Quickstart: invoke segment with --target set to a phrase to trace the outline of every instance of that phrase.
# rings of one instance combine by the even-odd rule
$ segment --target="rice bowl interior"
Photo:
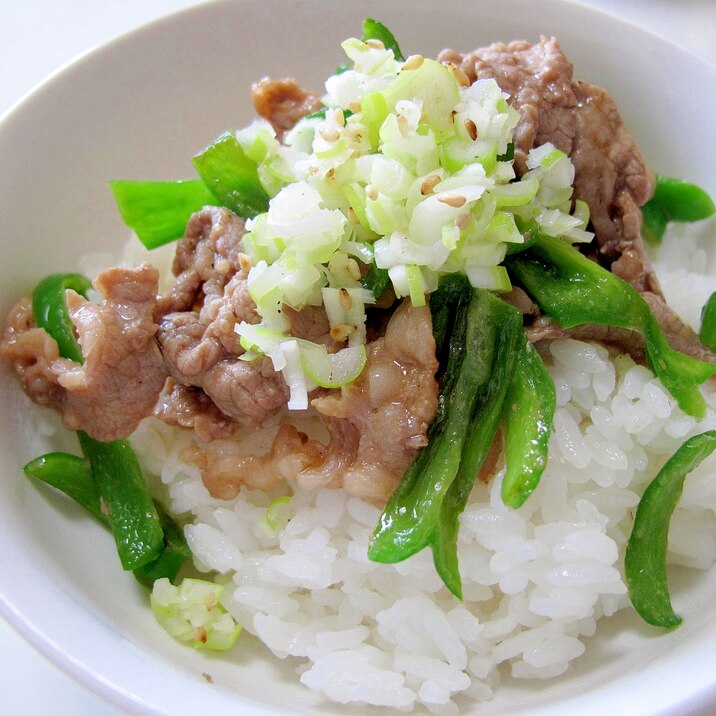
[[[557,3],[494,2],[468,8],[459,2],[442,4],[440,16],[399,3],[360,7],[303,3],[291,18],[284,3],[211,4],[169,19],[114,43],[58,76],[4,121],[0,131],[0,152],[5,170],[0,178],[0,199],[7,225],[3,276],[3,310],[47,272],[73,269],[79,256],[100,250],[117,255],[126,237],[105,184],[112,177],[179,178],[188,175],[192,153],[226,128],[245,124],[251,117],[248,96],[249,83],[266,74],[292,74],[308,86],[318,86],[337,58],[338,42],[356,31],[366,13],[382,18],[398,35],[403,46],[430,55],[448,45],[464,51],[495,40],[555,34],[575,66],[575,73],[609,89],[653,168],[689,179],[715,192],[708,161],[694,163],[693,136],[700,136],[699,156],[714,156],[716,148],[702,121],[712,112],[713,69],[635,29],[579,7]],[[42,451],[43,432],[5,369],[2,388],[8,397],[3,415],[2,447],[7,472],[0,515],[8,568],[0,581],[3,612],[29,639],[83,682],[134,712],[188,712],[199,706],[239,706],[243,713],[285,712],[289,703],[296,712],[334,713],[336,708],[294,685],[294,663],[277,661],[255,640],[246,638],[227,660],[200,655],[171,642],[155,623],[135,582],[114,568],[113,545],[71,505],[53,499],[22,479],[20,465]],[[600,623],[597,635],[587,640],[587,653],[555,682],[505,680],[494,700],[480,706],[480,713],[535,710],[535,693],[550,712],[603,712],[629,692],[634,712],[653,713],[706,693],[713,682],[706,668],[709,641],[716,629],[712,606],[716,583],[712,574],[680,569],[672,573],[672,598],[686,621],[679,631],[658,636],[627,609]],[[643,392],[650,379],[637,371],[628,389],[649,396],[651,411],[663,410],[663,401],[655,390]],[[313,28],[318,17],[326,26],[319,47],[291,30],[295,24]],[[359,507],[333,504],[336,495],[325,497],[327,510],[347,509],[360,524]],[[692,506],[708,500],[709,492],[691,494]],[[662,444],[668,434],[654,428],[653,442]],[[150,687],[142,683],[145,670],[156,674]],[[608,367],[591,371],[590,386]],[[204,49],[195,57],[185,49],[199,44]],[[196,43],[197,26],[210,43]],[[583,27],[590,27],[594,35],[584,42]],[[597,367],[605,357],[586,356]],[[713,543],[713,528],[705,538]],[[563,346],[564,355],[576,346]]]

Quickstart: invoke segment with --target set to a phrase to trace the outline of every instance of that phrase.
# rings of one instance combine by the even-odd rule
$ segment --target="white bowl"
[[[716,138],[709,124],[715,110],[716,69],[657,38],[606,15],[560,0],[480,0],[443,0],[436,6],[401,0],[379,2],[247,0],[199,6],[146,27],[82,58],[37,90],[0,124],[0,214],[3,218],[0,310],[5,312],[16,297],[27,293],[45,273],[74,269],[79,255],[96,250],[118,253],[128,233],[118,219],[107,184],[112,178],[165,179],[192,177],[191,156],[223,130],[245,124],[253,117],[247,89],[259,77],[294,75],[306,86],[317,88],[339,59],[339,41],[358,32],[366,14],[379,18],[394,30],[405,51],[433,55],[446,45],[462,51],[495,41],[554,34],[575,65],[575,75],[609,88],[654,170],[687,177],[715,192]],[[24,437],[29,424],[18,384],[3,365],[0,377],[4,399],[0,422],[0,452],[5,468],[0,493],[0,539],[5,567],[0,574],[0,611],[29,641],[80,682],[131,713],[180,715],[215,712],[222,707],[247,715],[286,713],[366,713],[326,704],[299,686],[291,664],[275,659],[248,635],[226,659],[176,645],[156,624],[146,604],[146,592],[118,569],[112,540],[73,506],[22,478],[21,465],[38,452]],[[475,708],[478,713],[623,714],[626,702],[630,714],[680,713],[716,709],[716,676],[711,665],[716,632],[716,573],[700,575],[684,570],[674,575],[671,594],[686,623],[666,636],[646,627],[628,610],[604,622],[573,670],[554,682],[507,683],[493,702]]]

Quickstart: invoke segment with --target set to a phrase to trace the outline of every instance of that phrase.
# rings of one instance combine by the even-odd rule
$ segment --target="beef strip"
[[[515,131],[515,164],[519,175],[526,171],[526,155],[532,147],[548,142],[570,155],[575,169],[574,195],[588,203],[601,262],[643,294],[672,345],[683,352],[698,358],[716,361],[716,356],[705,350],[698,337],[666,304],[641,237],[641,206],[653,194],[653,179],[634,140],[623,122],[615,103],[603,89],[573,78],[571,64],[563,54],[556,39],[543,37],[537,45],[522,41],[494,44],[465,55],[447,49],[438,56],[442,62],[456,64],[471,80],[493,78],[510,97],[510,102],[522,115]],[[643,345],[637,334],[629,331],[592,326],[563,331],[553,321],[543,320],[529,329],[532,337],[557,338],[560,334],[613,342],[636,355],[643,354]]]
[[[323,105],[318,94],[305,90],[292,78],[276,80],[265,78],[252,85],[252,100],[257,113],[271,123],[275,130],[279,139],[283,139],[284,134],[289,130],[303,117],[322,109]]]
[[[99,274],[93,285],[103,296],[102,304],[90,303],[73,291],[67,291],[67,306],[82,348],[85,363],[81,364],[60,357],[56,342],[42,329],[35,326],[29,299],[25,299],[14,307],[9,317],[0,348],[0,354],[14,366],[26,392],[35,402],[53,407],[59,411],[67,428],[73,430],[81,429],[97,440],[108,441],[125,437],[132,433],[142,419],[151,414],[165,380],[164,364],[155,340],[156,326],[153,320],[158,284],[158,272],[153,266],[144,265],[137,269],[113,268]]]
[[[193,460],[201,467],[203,481],[214,497],[234,497],[242,484],[256,486],[257,479],[264,485],[272,485],[283,479],[295,480],[302,489],[342,486],[351,494],[382,502],[389,497],[419,448],[427,444],[427,431],[437,411],[438,387],[435,377],[437,366],[430,313],[427,307],[413,308],[407,300],[401,304],[388,323],[385,335],[367,345],[367,363],[364,371],[355,383],[316,398],[312,401],[330,435],[327,444],[307,437],[293,426],[285,425],[279,430],[269,454],[263,457],[238,455],[230,443],[219,441],[203,448],[196,448]]]
[[[185,386],[202,390],[214,404],[221,415],[239,425],[258,425],[285,405],[288,398],[288,389],[282,376],[273,370],[270,360],[243,361],[239,359],[244,352],[234,326],[243,321],[256,324],[260,319],[248,290],[247,281],[249,262],[241,243],[245,228],[244,221],[225,208],[207,207],[191,216],[185,235],[178,245],[173,270],[177,278],[170,292],[160,300],[156,313],[158,324],[157,338],[169,373],[175,381]],[[201,400],[203,417],[197,421],[181,404],[187,397],[187,393],[178,391],[167,397],[167,404],[158,410],[158,416],[172,421],[177,420],[175,409],[208,439],[217,430],[223,432],[223,421]],[[210,413],[214,416],[207,422]]]

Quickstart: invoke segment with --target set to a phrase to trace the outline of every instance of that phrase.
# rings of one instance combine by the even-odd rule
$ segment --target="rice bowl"
[[[116,601],[111,595],[103,594],[102,601],[108,597],[108,602],[106,606],[98,607],[96,611],[100,614],[108,613],[115,614],[115,608],[111,605],[115,604],[116,612],[119,616],[120,623],[124,624],[121,629],[128,628],[128,633],[134,633],[133,639],[138,639],[141,643],[142,639],[137,635],[141,633],[142,628],[136,625],[142,624],[141,617],[136,622],[133,615],[131,619],[131,625],[129,620],[124,620],[121,616],[124,612],[123,604],[131,603],[137,600],[137,595],[133,594],[132,585],[124,585],[128,588],[120,598],[121,591],[117,593]],[[68,570],[64,579],[69,579],[70,585],[75,584],[71,587],[71,591],[76,593],[79,590],[81,600],[86,604],[91,605],[88,607],[94,611],[94,607],[90,606],[99,598],[99,593],[90,591],[88,594],[85,590],[89,588],[91,590],[99,589],[104,592],[97,584],[90,587],[80,587],[77,585],[81,584],[79,571],[80,567],[67,566],[66,568],[62,568]],[[27,510],[30,515],[34,510],[39,508],[39,514],[43,514],[42,510],[46,508],[48,525],[53,524],[52,509],[51,505],[43,506],[44,498],[35,496],[32,492],[28,492],[27,488],[23,485],[18,485],[18,489],[23,490],[22,494],[29,495],[22,499],[28,499],[34,502],[39,502],[40,504],[34,506],[32,510]],[[204,665],[208,668],[201,667],[203,672],[212,673],[215,683],[228,684],[232,681],[231,677],[228,673],[224,673],[224,667],[211,659],[210,666]],[[678,160],[684,160],[680,156],[661,159],[660,155],[652,155],[659,156],[660,169],[663,161],[663,168],[673,171],[682,170]],[[156,649],[165,650],[173,654],[172,658],[181,661],[188,660],[188,656],[178,651],[172,649],[170,645],[157,646],[156,640],[152,638],[152,643],[149,649]],[[642,376],[633,376],[633,380],[636,381],[629,389],[631,391],[637,391],[640,396],[647,385],[651,385],[648,377]],[[463,48],[469,48],[478,43],[472,39],[467,39],[463,42],[459,42],[453,35],[443,39],[441,37],[440,44],[446,44],[446,43],[458,45]],[[48,559],[45,565],[46,573],[52,574],[56,573],[57,567],[52,565],[62,564],[62,559],[61,555],[55,555],[52,559]],[[191,150],[183,153],[177,149],[173,162],[179,160],[184,156],[188,156],[190,151],[194,149],[196,144],[196,136],[188,136],[191,132],[187,132],[187,138],[188,146],[191,146]],[[663,404],[659,407],[660,403],[658,393],[655,391],[653,385],[646,391],[651,401],[650,405],[657,406],[657,409],[664,410]],[[687,625],[689,629],[694,629],[700,626],[699,621],[700,617],[698,613],[702,610],[695,609],[695,615],[689,613]],[[668,649],[673,639],[677,640],[681,638],[681,634],[676,634],[667,637],[663,637],[659,641],[659,646],[663,645],[664,650]],[[568,677],[567,682],[567,688],[571,687],[574,693],[581,688],[576,681],[571,681],[572,677]],[[216,128],[218,129],[222,128],[224,124],[230,124],[234,122],[231,118],[227,119],[223,117],[216,121],[222,124]],[[590,71],[589,74],[590,79],[601,82],[611,87],[614,84],[603,80],[599,80],[599,77],[595,77],[594,73]],[[619,103],[626,108],[625,114],[633,116],[634,108],[629,106],[629,103]],[[76,527],[79,535],[84,535],[80,538],[85,542],[84,530],[80,524],[73,524],[73,528]],[[519,34],[515,28],[511,28],[508,34],[502,33],[502,37],[511,37]],[[86,540],[94,543],[93,531],[88,529],[86,533]],[[158,172],[156,168],[147,168],[147,176],[156,176]],[[498,29],[490,32],[489,36],[483,39],[488,40],[493,39],[500,30]],[[119,226],[117,231],[113,232],[113,236],[123,236],[123,229]],[[134,166],[129,166],[131,162],[127,161],[127,168],[123,171],[134,171],[136,167],[136,162]],[[664,434],[668,435],[668,433],[655,432],[654,439],[658,441]],[[347,639],[354,639],[359,637],[359,634],[347,634],[343,636]],[[44,266],[36,266],[37,275],[44,273]],[[119,171],[113,167],[106,170],[115,176]],[[571,649],[575,650],[577,649],[572,642],[567,642],[567,650]],[[649,129],[648,126],[645,134],[647,141],[645,148],[648,147]],[[599,360],[604,360],[598,356],[592,359],[594,364],[598,364]],[[56,537],[52,537],[47,533],[43,539],[51,541]],[[623,486],[619,484],[617,476],[613,478],[616,486],[622,488]],[[333,506],[342,509],[349,510],[347,503],[345,506],[335,505]],[[93,551],[101,548],[101,544],[99,546],[92,544],[91,548]],[[145,627],[150,633],[153,628],[148,622]],[[37,451],[33,450],[23,457],[30,457]],[[22,603],[22,600],[11,599],[12,602],[18,604]],[[591,683],[591,677],[585,675],[586,683]],[[619,509],[628,508],[628,504],[622,503]],[[605,555],[601,560],[608,561],[611,555]],[[652,129],[652,138],[656,138],[656,129]],[[484,496],[487,505],[489,506],[489,495]],[[494,708],[499,708],[499,700],[494,703]],[[707,603],[705,597],[701,597],[702,601],[696,603]],[[689,175],[693,176],[693,168],[689,166],[690,171]],[[554,29],[555,34],[560,34],[559,28]],[[668,159],[677,159],[673,163],[669,163]],[[355,512],[356,506],[354,505],[349,509]],[[510,591],[510,585],[505,585],[507,591]],[[341,37],[345,33],[342,28],[340,32]],[[528,695],[525,700],[528,704],[530,699]],[[565,350],[575,348],[568,345]],[[600,373],[608,372],[608,369],[603,369]],[[354,517],[360,525],[360,520],[354,515]],[[568,422],[568,416],[564,415],[565,421]],[[577,60],[577,55],[573,52],[571,53]],[[85,249],[81,249],[78,253],[84,253]],[[613,587],[617,582],[609,582]],[[195,683],[198,689],[201,685],[200,683]],[[397,30],[399,25],[392,23]],[[295,74],[302,76],[300,72],[296,71]],[[638,657],[633,657],[635,662],[638,661]],[[310,511],[311,507],[309,504],[306,508]],[[282,647],[280,645],[276,648],[280,651]],[[601,386],[601,390],[606,391],[605,387]],[[574,457],[575,460],[579,461],[580,457]],[[416,664],[412,668],[417,669],[419,668]],[[155,632],[158,638],[162,638],[159,634]],[[582,73],[586,76],[587,72],[583,70]],[[403,43],[410,42],[406,38]],[[655,424],[653,430],[658,430]],[[22,457],[17,461],[22,463]],[[106,561],[111,561],[108,555]],[[8,293],[15,293],[14,289]],[[10,520],[5,524],[12,524]],[[616,671],[618,667],[611,667]],[[477,663],[473,666],[478,669]],[[648,648],[649,654],[652,646]],[[687,173],[685,168],[682,173]],[[565,33],[561,33],[564,39]],[[694,177],[696,181],[700,177]],[[288,671],[293,670],[289,666]],[[197,675],[197,681],[201,681]],[[518,693],[521,687],[517,687]],[[247,665],[243,663],[242,668]],[[210,558],[207,553],[207,560]],[[14,279],[16,283],[19,279]],[[107,555],[111,553],[107,550]],[[688,633],[685,628],[684,633]],[[551,27],[548,31],[552,32]],[[618,462],[617,457],[614,461]],[[191,660],[195,659],[192,655]],[[314,672],[313,677],[317,676]],[[101,187],[101,181],[98,185]],[[612,397],[609,394],[607,398]],[[702,617],[705,618],[705,612]],[[389,21],[390,17],[385,20]],[[644,101],[648,101],[647,97]],[[634,126],[634,122],[630,123]],[[601,477],[598,479],[606,479]],[[71,510],[69,514],[73,514]],[[649,642],[653,645],[653,641]],[[164,173],[164,168],[161,173]],[[637,395],[634,392],[634,397]],[[598,448],[596,453],[599,453]],[[607,598],[607,603],[610,601]],[[109,610],[106,609],[109,605]],[[139,607],[136,611],[139,612]],[[195,668],[194,673],[197,673]],[[573,678],[580,678],[578,676]],[[567,38],[569,33],[566,34]],[[602,474],[604,471],[600,471]],[[336,496],[332,496],[336,499]],[[36,537],[32,539],[38,539]],[[275,637],[278,639],[281,637]],[[274,668],[273,666],[268,668]],[[249,668],[254,668],[250,666]]]

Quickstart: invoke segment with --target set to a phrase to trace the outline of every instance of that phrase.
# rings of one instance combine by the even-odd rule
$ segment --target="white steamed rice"
[[[597,345],[568,339],[552,342],[546,359],[557,388],[557,408],[549,462],[538,489],[517,512],[501,505],[500,474],[488,485],[477,483],[461,521],[459,556],[465,600],[461,603],[443,588],[428,549],[397,565],[379,565],[366,560],[367,542],[380,514],[378,508],[339,489],[294,494],[295,516],[273,537],[261,523],[275,494],[244,490],[232,501],[213,500],[203,485],[198,469],[179,457],[193,435],[148,418],[132,439],[146,470],[157,479],[173,513],[188,521],[186,532],[199,571],[218,573],[218,580],[227,584],[223,605],[279,658],[293,657],[302,684],[339,703],[355,702],[409,710],[418,703],[437,713],[458,713],[455,699],[489,700],[505,674],[520,679],[546,679],[561,675],[585,650],[584,638],[594,634],[597,620],[629,605],[623,571],[623,554],[640,494],[664,462],[688,436],[716,427],[716,391],[710,386],[703,387],[710,410],[701,424],[681,411],[650,370]],[[705,569],[711,567],[716,551],[716,454],[690,475],[671,523],[669,562]],[[706,261],[699,262],[704,274],[694,276],[695,265],[678,267],[676,260],[688,252],[674,250],[667,241],[661,253],[669,264],[659,272],[714,290]],[[688,302],[678,306],[678,292],[671,299],[693,325],[698,319]],[[253,453],[257,435],[246,438]]]

